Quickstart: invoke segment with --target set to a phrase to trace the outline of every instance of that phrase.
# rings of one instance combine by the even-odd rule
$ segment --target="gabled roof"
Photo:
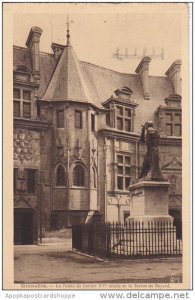
[[[79,62],[77,58],[71,45],[69,43],[64,49],[60,57],[53,74],[45,93],[42,98],[43,100],[54,101],[72,100],[76,101],[87,102],[91,102],[92,100],[88,88],[84,79],[82,73]]]

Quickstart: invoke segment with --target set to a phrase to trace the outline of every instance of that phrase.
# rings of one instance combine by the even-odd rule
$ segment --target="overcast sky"
[[[118,71],[126,73],[134,73],[137,66],[141,58],[132,57],[128,59],[119,60],[112,57],[118,47],[119,49],[119,54],[125,54],[128,50],[128,54],[134,54],[136,50],[137,55],[142,56],[145,47],[147,50],[146,54],[152,57],[150,68],[150,74],[163,76],[174,60],[182,58],[181,47],[182,43],[181,20],[181,16],[176,9],[171,11],[167,8],[161,9],[156,6],[156,11],[152,13],[146,3],[145,6],[145,11],[141,10],[137,7],[136,11],[131,9],[131,4],[127,5],[124,10],[120,10],[120,4],[113,10],[109,10],[109,5],[105,6],[104,10],[99,11],[95,9],[91,12],[87,12],[85,9],[78,13],[78,10],[70,10],[63,6],[60,11],[51,13],[40,13],[39,10],[26,14],[15,14],[13,23],[14,33],[14,45],[24,46],[29,32],[32,26],[37,26],[41,27],[43,31],[40,43],[40,50],[51,53],[51,43],[54,42],[62,44],[66,44],[66,17],[68,12],[71,23],[70,28],[71,42],[79,60],[85,61]],[[151,55],[152,47],[156,54],[161,54],[161,49],[164,48],[164,61],[161,57],[153,58]]]

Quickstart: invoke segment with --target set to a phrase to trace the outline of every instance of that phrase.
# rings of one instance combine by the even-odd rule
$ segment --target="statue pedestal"
[[[178,253],[181,254],[177,249],[181,249],[176,238],[176,230],[173,224],[173,218],[168,213],[168,193],[169,183],[161,181],[141,181],[130,186],[130,216],[127,220],[127,226],[129,234],[125,239],[126,245],[126,253],[131,253],[131,255],[147,256],[148,255],[173,255]]]
[[[142,181],[130,186],[130,216],[127,220],[127,222],[143,222],[146,227],[149,222],[173,222],[173,218],[168,213],[168,189],[170,184],[168,182],[154,181]]]

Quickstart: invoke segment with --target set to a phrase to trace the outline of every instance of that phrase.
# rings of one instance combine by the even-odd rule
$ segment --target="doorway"
[[[169,209],[169,213],[173,218],[174,216],[174,220],[173,224],[176,228],[176,235],[177,239],[182,239],[182,217],[181,210],[179,209]]]
[[[29,208],[15,208],[14,211],[14,244],[28,245],[33,244],[33,209]]]

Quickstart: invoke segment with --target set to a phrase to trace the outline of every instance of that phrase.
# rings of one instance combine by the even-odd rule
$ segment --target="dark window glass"
[[[168,136],[181,136],[181,113],[166,113],[166,122],[167,122],[165,127],[165,131]]]
[[[118,181],[117,184],[119,190],[123,190],[123,177],[119,177],[118,175],[117,180]]]
[[[59,165],[57,169],[56,184],[56,186],[64,186],[65,184],[65,171],[63,167],[64,166]]]
[[[118,166],[118,174],[123,174],[123,166]]]
[[[37,100],[37,116],[40,116],[41,112],[41,109],[40,104]]]
[[[174,219],[173,224],[176,228],[176,237],[177,239],[181,239],[182,237],[182,220],[181,211],[177,209],[171,209],[170,208],[169,213]]]
[[[17,173],[18,169],[14,168],[14,175],[13,173],[14,177],[13,179],[14,183],[14,193],[18,192],[17,191]]]
[[[123,118],[121,118],[117,117],[117,129],[119,130],[123,130]]]
[[[125,167],[125,175],[130,175],[130,167]]]
[[[123,114],[123,107],[117,106],[117,114],[122,116]]]
[[[23,99],[26,100],[31,100],[31,91],[25,90],[23,90]]]
[[[125,188],[128,189],[130,185],[131,179],[132,178],[126,177],[125,178]]]
[[[30,118],[31,114],[30,109],[31,111],[31,107],[30,103],[27,103],[23,102],[23,117],[26,118]]]
[[[16,117],[20,117],[20,102],[18,101],[14,101],[14,116]]]
[[[60,110],[58,111],[57,112],[57,128],[64,128],[64,110]]]
[[[125,164],[130,165],[131,164],[131,160],[129,156],[126,156],[125,159]]]
[[[124,212],[124,223],[129,216],[130,216],[130,212]]]
[[[131,118],[131,110],[129,109],[125,109],[125,116],[129,118]]]
[[[117,161],[118,163],[122,163],[123,165],[123,156],[121,155],[117,155]]]
[[[93,114],[91,114],[91,131],[93,131],[94,133],[95,129],[95,115]]]
[[[106,113],[106,123],[109,127],[110,125],[110,113]]]
[[[77,128],[81,129],[82,127],[82,112],[80,111],[75,111],[75,128]]]
[[[125,131],[126,131],[130,132],[131,130],[131,120],[127,119],[125,119]]]
[[[36,187],[35,188],[36,180],[36,170],[32,169],[27,169],[27,192],[30,193],[35,193]]]
[[[92,187],[95,188],[97,187],[96,180],[96,173],[94,168],[92,168]]]
[[[78,165],[74,167],[73,172],[73,185],[76,186],[85,186],[85,175],[84,168],[82,166]]]
[[[14,98],[19,99],[20,99],[20,90],[18,89],[14,89]]]

